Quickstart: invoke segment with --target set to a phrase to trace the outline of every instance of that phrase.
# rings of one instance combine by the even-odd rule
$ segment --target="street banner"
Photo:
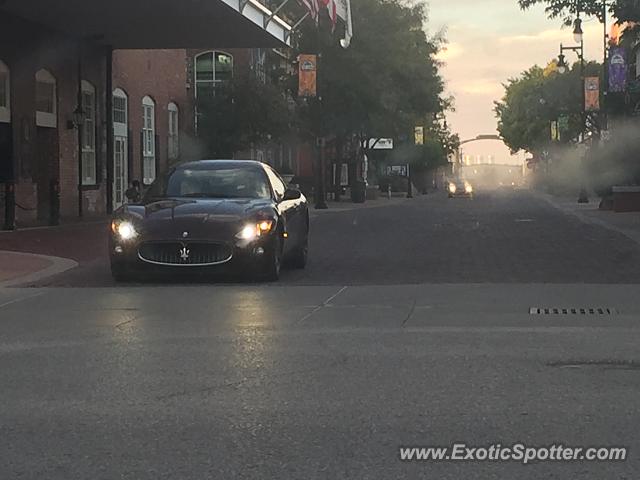
[[[600,107],[600,98],[599,77],[587,77],[584,84],[585,94],[585,110],[588,112],[592,112],[599,111]]]
[[[422,126],[416,126],[414,135],[415,137],[415,145],[424,145],[424,127]]]
[[[623,47],[613,47],[610,49],[609,66],[609,91],[617,93],[624,92],[626,88],[627,80],[627,70],[628,70],[625,51]]]
[[[299,70],[299,90],[298,95],[301,97],[315,97],[317,93],[317,55],[302,54],[298,56]]]
[[[558,121],[552,121],[551,124],[551,140],[554,141],[559,141],[559,130]]]

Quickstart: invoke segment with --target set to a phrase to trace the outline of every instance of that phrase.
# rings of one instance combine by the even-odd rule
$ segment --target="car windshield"
[[[228,168],[184,168],[176,169],[166,177],[157,181],[149,190],[148,197],[178,197],[201,198],[269,198],[271,194],[267,178],[260,168],[246,168],[230,167]]]

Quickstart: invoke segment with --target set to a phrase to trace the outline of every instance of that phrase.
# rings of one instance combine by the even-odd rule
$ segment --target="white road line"
[[[346,291],[348,287],[346,286],[345,286],[340,289],[340,290],[323,302],[322,306],[326,306],[328,305],[336,298],[345,291]]]
[[[325,300],[322,304],[318,305],[309,313],[301,318],[297,323],[302,323],[308,319],[320,310],[330,305],[331,301],[332,301],[345,291],[349,287],[345,286],[338,291],[334,294]]]
[[[27,300],[44,295],[47,291],[41,291],[31,295],[27,295],[27,296],[14,299],[1,304],[0,303],[0,308],[1,308],[14,304]]]

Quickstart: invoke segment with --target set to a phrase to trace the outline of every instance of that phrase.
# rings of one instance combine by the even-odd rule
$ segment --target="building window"
[[[0,122],[7,123],[11,123],[10,106],[10,76],[8,67],[0,59]]]
[[[171,160],[175,160],[179,158],[179,111],[178,107],[175,103],[171,102],[168,106],[168,158]]]
[[[207,52],[200,54],[195,57],[196,97],[201,98],[206,98],[214,95],[216,86],[231,79],[233,75],[233,57],[226,52]]]
[[[266,50],[259,48],[255,48],[251,50],[252,62],[252,68],[254,72],[256,79],[264,84],[266,81]]]
[[[148,185],[155,181],[156,175],[156,160],[155,137],[155,103],[150,97],[146,96],[143,99],[143,117],[142,140],[143,168],[143,183]]]
[[[113,93],[113,122],[116,123],[127,124],[127,97],[125,93],[120,89],[116,89]]]
[[[56,81],[54,76],[48,71],[43,69],[36,72],[36,89],[35,93],[36,107],[36,125],[42,127],[53,128],[57,128],[57,114]]]
[[[121,137],[128,137],[128,98],[125,92],[121,88],[116,88],[113,92],[113,102],[112,106],[113,112],[113,122],[114,136]]]
[[[84,113],[84,120],[81,128],[82,130],[82,181],[83,185],[94,185],[97,183],[96,168],[96,97],[95,88],[89,82],[82,80],[82,109]]]

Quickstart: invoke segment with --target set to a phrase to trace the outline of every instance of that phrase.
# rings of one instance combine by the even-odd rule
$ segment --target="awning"
[[[64,33],[75,38],[85,38],[97,43],[109,45],[116,49],[237,48],[280,47],[290,44],[291,26],[256,0],[34,0],[5,0],[0,3],[0,10]]]

